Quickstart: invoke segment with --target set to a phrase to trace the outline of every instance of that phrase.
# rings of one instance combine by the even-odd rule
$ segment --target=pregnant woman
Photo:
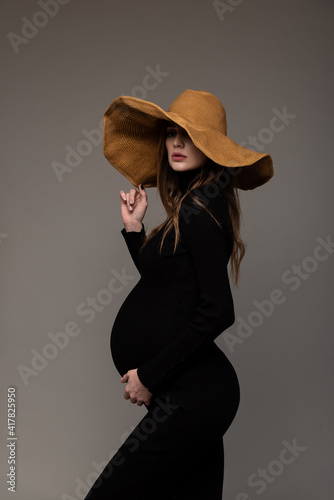
[[[205,91],[186,90],[172,104],[167,112],[151,102],[131,97],[120,97],[114,100],[105,112],[104,127],[104,152],[110,163],[129,179],[134,187],[127,192],[120,192],[124,240],[141,277],[122,305],[114,322],[111,337],[111,349],[113,360],[124,384],[124,398],[139,406],[144,405],[148,411],[105,468],[88,493],[87,500],[222,500],[224,460],[223,436],[231,424],[237,411],[240,397],[238,379],[230,362],[214,341],[222,332],[233,324],[235,317],[228,273],[229,262],[233,279],[237,284],[240,262],[246,250],[240,236],[240,211],[238,189],[253,189],[267,182],[273,175],[272,159],[269,154],[255,152],[240,146],[227,137],[225,109],[217,97]],[[167,215],[164,222],[147,234],[143,222],[148,203],[146,188],[156,186]]]

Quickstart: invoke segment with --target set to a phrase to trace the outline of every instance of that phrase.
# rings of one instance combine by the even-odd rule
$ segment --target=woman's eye
[[[175,135],[175,131],[168,131],[167,129],[166,133],[166,137],[171,137]]]

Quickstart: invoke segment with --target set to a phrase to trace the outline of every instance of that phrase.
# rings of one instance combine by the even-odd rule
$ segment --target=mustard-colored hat
[[[216,163],[233,169],[243,167],[230,177],[234,186],[240,189],[247,190],[253,189],[269,181],[273,174],[273,163],[270,154],[256,152],[241,146],[236,143],[227,136],[226,112],[220,100],[212,94],[201,90],[197,91],[188,89],[173,101],[167,112],[154,103],[129,96],[121,96],[112,101],[104,114],[103,147],[104,154],[108,161],[135,186],[142,184],[146,187],[156,186],[158,150],[163,121],[171,121],[184,128],[197,148]]]

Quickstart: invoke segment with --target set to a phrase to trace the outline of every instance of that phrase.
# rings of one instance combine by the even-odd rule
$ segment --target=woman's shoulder
[[[181,206],[192,208],[198,210],[202,213],[207,213],[207,209],[218,213],[226,214],[228,211],[228,203],[224,191],[220,189],[216,183],[213,182],[194,189],[189,193],[187,195],[182,202]]]
[[[185,197],[181,204],[180,211],[180,218],[188,226],[193,226],[207,224],[213,224],[217,225],[216,221],[231,235],[232,226],[229,212],[228,203],[223,190],[220,189],[216,183],[211,183],[206,185],[196,188],[191,191],[194,197],[192,197],[190,193]]]

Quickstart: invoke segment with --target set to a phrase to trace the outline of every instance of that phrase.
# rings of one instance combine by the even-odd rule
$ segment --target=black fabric
[[[159,254],[162,232],[158,232],[140,251],[145,235],[145,228],[140,232],[122,232],[131,255],[141,275],[140,280],[130,293],[121,307],[114,323],[111,336],[111,353],[117,370],[123,376],[128,370],[138,368],[139,379],[153,394],[147,413],[119,450],[120,455],[127,458],[107,477],[100,477],[87,500],[100,500],[110,498],[130,500],[171,498],[221,500],[223,477],[223,446],[222,437],[232,422],[238,409],[240,396],[238,380],[233,367],[224,353],[219,349],[214,340],[234,322],[234,310],[227,269],[233,241],[232,229],[227,202],[214,185],[200,188],[195,193],[220,223],[221,228],[205,209],[194,203],[188,195],[182,204],[179,220],[180,240],[173,254],[175,233],[170,231]],[[152,416],[166,401],[175,407],[164,422],[155,422]],[[154,431],[147,433],[135,452],[129,451],[137,432],[150,426]],[[184,191],[195,172],[179,177]]]
[[[158,397],[147,407],[148,411],[114,456],[105,467],[98,478],[92,486],[85,500],[221,500],[223,487],[224,461],[223,439],[209,431],[210,421],[204,426],[195,420],[192,412],[175,403],[169,398]]]

